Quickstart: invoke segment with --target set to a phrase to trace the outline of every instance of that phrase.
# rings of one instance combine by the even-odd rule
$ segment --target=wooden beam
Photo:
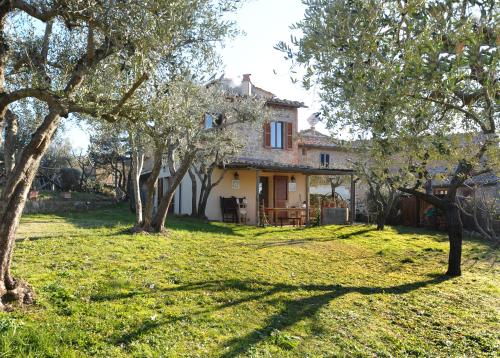
[[[355,220],[355,211],[356,207],[355,200],[356,202],[355,194],[356,196],[355,188],[355,184],[354,175],[351,174],[351,178],[350,197],[350,213],[349,218],[350,224],[353,224]]]
[[[306,224],[309,225],[310,221],[310,209],[309,211],[310,205],[310,176],[308,175],[306,175]]]
[[[256,215],[256,225],[259,226],[260,226],[260,211],[259,192],[260,175],[260,171],[258,170],[256,170],[256,207],[255,211]]]

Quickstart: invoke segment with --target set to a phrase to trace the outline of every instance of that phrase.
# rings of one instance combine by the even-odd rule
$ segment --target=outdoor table
[[[270,218],[272,218],[272,221],[276,226],[277,222],[277,218],[280,222],[280,225],[283,226],[283,220],[293,220],[295,226],[295,222],[298,221],[298,226],[302,225],[302,218],[306,216],[306,208],[302,208],[298,207],[294,208],[291,207],[287,208],[274,208],[268,207],[270,208],[264,208],[266,215]],[[286,216],[280,215],[278,214],[283,212],[286,213]]]

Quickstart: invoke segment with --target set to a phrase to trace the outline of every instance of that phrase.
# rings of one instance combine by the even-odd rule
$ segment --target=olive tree
[[[401,186],[400,190],[426,200],[445,212],[450,246],[447,275],[460,275],[463,230],[456,198],[457,190],[466,179],[483,172],[498,169],[493,160],[498,158],[499,93],[498,78],[499,63],[498,22],[500,9],[496,0],[425,1],[413,0],[346,1],[342,0],[304,0],[307,8],[304,19],[294,26],[303,31],[303,37],[292,40],[292,46],[282,43],[277,46],[292,59],[305,67],[304,82],[306,86],[316,83],[320,86],[324,112],[329,114],[329,126],[346,126],[358,134],[369,134],[386,141],[399,144],[397,155],[405,157],[406,173],[413,181],[411,185]],[[449,183],[447,194],[443,199],[423,190],[425,183],[432,179],[431,167],[439,163],[449,169],[445,174]]]
[[[21,103],[33,103],[44,107],[44,115],[21,152],[14,166],[7,176],[5,186],[0,198],[0,297],[2,304],[8,301],[31,302],[32,292],[28,285],[14,279],[10,271],[15,235],[28,193],[41,160],[62,120],[73,114],[82,113],[103,118],[109,121],[116,121],[127,102],[149,77],[148,71],[166,55],[181,47],[188,47],[200,40],[211,28],[215,31],[225,31],[228,25],[221,18],[221,13],[232,6],[230,2],[220,3],[208,0],[152,0],[147,2],[123,1],[41,0],[37,1],[3,0],[0,4],[0,122],[2,126]],[[110,86],[119,87],[120,91],[108,91]],[[207,28],[206,23],[217,24]]]
[[[157,95],[151,97],[148,101],[151,105],[147,118],[151,118],[146,122],[145,131],[150,137],[153,161],[152,170],[146,182],[147,191],[145,203],[142,230],[153,232],[164,232],[166,216],[176,189],[200,153],[214,152],[214,148],[221,148],[234,138],[232,128],[240,123],[257,123],[263,119],[262,110],[263,104],[260,99],[236,96],[226,92],[219,86],[205,86],[190,80],[178,80],[171,83],[165,88],[160,88]],[[160,172],[163,166],[167,167],[169,172],[169,179],[165,194],[159,193],[161,197],[156,211],[154,209],[154,197]],[[224,119],[221,124],[208,128],[203,124],[206,113],[217,113],[222,115]]]

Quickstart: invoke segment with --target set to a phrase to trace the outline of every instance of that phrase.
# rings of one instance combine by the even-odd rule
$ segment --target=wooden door
[[[287,203],[288,197],[288,177],[284,176],[274,176],[274,206],[278,208],[285,208]]]

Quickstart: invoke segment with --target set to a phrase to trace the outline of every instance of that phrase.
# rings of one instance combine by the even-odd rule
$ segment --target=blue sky
[[[304,129],[309,127],[306,120],[308,116],[319,109],[318,97],[314,89],[307,91],[302,88],[299,83],[293,84],[290,79],[290,63],[284,59],[284,55],[273,48],[280,41],[289,41],[291,32],[288,26],[302,19],[305,8],[300,0],[250,0],[236,13],[230,17],[236,21],[237,25],[245,34],[227,44],[222,51],[222,55],[225,65],[225,72],[226,76],[234,79],[236,83],[240,83],[242,74],[250,72],[252,81],[255,85],[270,91],[280,98],[302,101],[310,108],[299,109],[299,129]],[[68,129],[68,137],[74,147],[86,148],[88,144],[88,133],[74,125],[70,125]]]

